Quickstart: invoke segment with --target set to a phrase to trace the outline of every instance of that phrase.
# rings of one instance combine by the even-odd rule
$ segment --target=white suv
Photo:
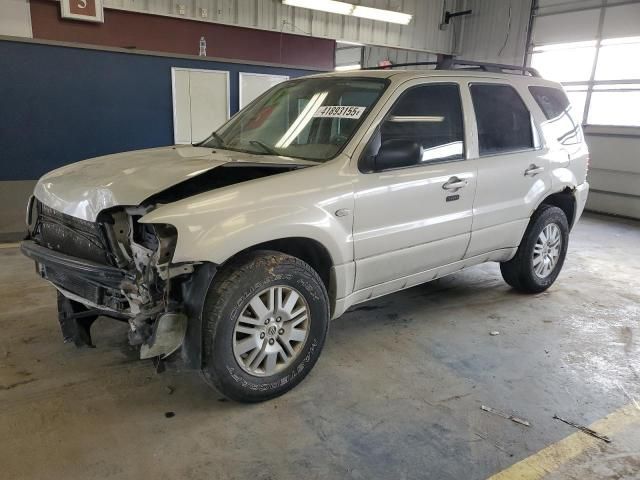
[[[38,272],[58,289],[59,319],[65,340],[92,345],[89,327],[99,314],[128,322],[130,343],[140,345],[141,358],[176,358],[189,368],[201,369],[206,380],[232,399],[251,402],[276,397],[297,385],[314,365],[324,344],[329,322],[353,305],[447,275],[483,262],[500,262],[504,280],[517,290],[536,293],[545,290],[556,280],[566,255],[569,231],[581,215],[587,196],[588,154],[580,126],[560,85],[544,80],[528,71],[508,75],[476,64],[477,68],[413,71],[380,70],[325,74],[287,81],[267,91],[199,145],[166,147],[106,156],[73,164],[49,173],[38,182],[27,212],[29,238],[22,243],[22,252],[36,261]]]

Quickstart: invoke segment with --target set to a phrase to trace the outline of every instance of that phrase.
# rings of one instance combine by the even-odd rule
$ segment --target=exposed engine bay
[[[172,259],[178,238],[177,230],[169,224],[149,224],[138,222],[142,217],[159,206],[215,189],[299,168],[298,165],[263,165],[234,163],[208,171],[155,194],[137,206],[118,206],[102,210],[93,223],[58,211],[32,197],[27,212],[29,236],[22,246],[23,252],[35,260],[38,273],[58,288],[59,318],[65,340],[81,345],[93,346],[90,333],[90,326],[100,314],[129,323],[129,343],[141,346],[141,358],[166,357],[180,348],[186,336],[189,322],[196,322],[204,299],[204,292],[215,271],[215,265],[204,265],[200,262],[173,264]],[[197,269],[202,273],[194,276]]]

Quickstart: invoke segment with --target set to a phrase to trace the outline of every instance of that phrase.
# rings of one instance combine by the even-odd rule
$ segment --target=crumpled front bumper
[[[31,240],[26,240],[21,243],[21,252],[36,262],[36,268],[41,277],[53,283],[66,297],[70,293],[78,301],[92,307],[109,311],[119,311],[121,306],[120,291],[123,282],[134,281],[135,277],[131,272],[61,253],[42,246]]]

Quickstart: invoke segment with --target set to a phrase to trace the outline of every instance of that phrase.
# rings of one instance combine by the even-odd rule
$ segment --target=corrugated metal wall
[[[471,60],[522,65],[526,48],[526,40],[531,8],[531,0],[458,0],[456,7],[460,10],[473,9],[473,14],[463,17],[462,21],[455,21],[454,27],[461,28],[456,48],[457,54],[462,58]]]
[[[373,67],[378,66],[378,62],[385,60],[389,60],[393,64],[435,61],[437,57],[435,54],[397,49],[385,47],[364,47],[363,57],[364,61],[363,67]],[[425,69],[433,67],[419,66],[407,67],[413,69]],[[407,69],[401,67],[398,69]]]
[[[440,53],[451,53],[453,42],[452,30],[443,31],[439,29],[444,5],[453,6],[455,0],[366,0],[352,2],[368,6],[414,14],[411,25],[405,26],[286,6],[279,0],[104,0],[104,7],[161,15],[167,15],[239,26],[343,40],[381,46],[387,46]]]

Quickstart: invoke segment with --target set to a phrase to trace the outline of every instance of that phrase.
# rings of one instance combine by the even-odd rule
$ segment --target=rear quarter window
[[[529,90],[534,99],[541,109],[547,120],[541,126],[544,134],[547,139],[552,139],[563,145],[569,145],[581,143],[582,139],[580,123],[575,116],[575,111],[572,107],[564,91],[558,88],[538,86],[530,86]]]

